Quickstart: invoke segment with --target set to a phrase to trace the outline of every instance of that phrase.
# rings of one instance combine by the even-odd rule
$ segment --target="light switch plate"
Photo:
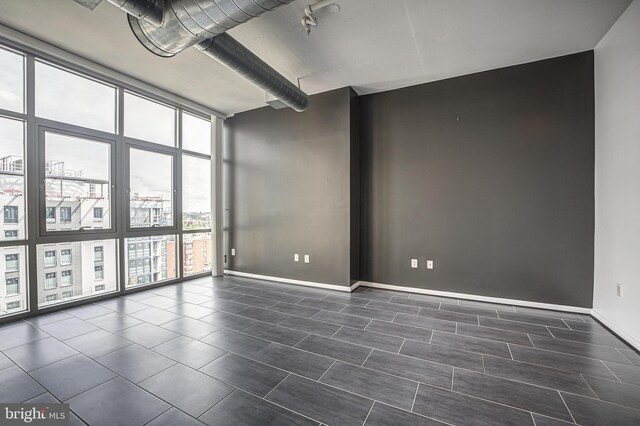
[[[433,269],[434,267],[434,265],[433,260],[427,260],[427,269]]]
[[[411,268],[418,268],[418,259],[411,259]]]
[[[304,263],[310,263],[310,256],[308,255],[304,255]]]
[[[234,256],[236,255],[236,252],[234,248],[232,248],[231,251],[231,255]]]
[[[294,262],[299,262],[299,254],[294,254]]]

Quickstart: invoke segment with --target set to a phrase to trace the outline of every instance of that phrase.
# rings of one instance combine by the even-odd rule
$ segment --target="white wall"
[[[634,346],[640,350],[640,0],[635,0],[595,48],[596,80],[595,196],[596,200],[594,310],[594,314]],[[622,297],[616,296],[616,283],[622,283]]]

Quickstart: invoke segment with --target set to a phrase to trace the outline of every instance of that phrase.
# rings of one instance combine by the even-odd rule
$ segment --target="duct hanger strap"
[[[280,100],[288,106],[299,112],[304,111],[310,104],[308,95],[287,79],[230,36],[226,32],[195,46],[204,53],[220,62],[249,80],[257,86]]]

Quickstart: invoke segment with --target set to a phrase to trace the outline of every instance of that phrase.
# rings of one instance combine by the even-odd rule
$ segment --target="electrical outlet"
[[[433,260],[427,260],[427,269],[434,269],[434,267]]]
[[[231,255],[234,256],[236,255],[236,252],[234,248],[232,248],[231,251]]]
[[[294,254],[294,262],[299,262],[299,254]]]
[[[616,293],[618,297],[622,297],[622,287],[621,283],[616,283]]]
[[[308,255],[304,255],[304,263],[310,263],[310,256]]]
[[[411,268],[418,268],[418,259],[411,259]]]

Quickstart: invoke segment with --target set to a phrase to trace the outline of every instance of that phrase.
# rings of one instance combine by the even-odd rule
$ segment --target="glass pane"
[[[116,88],[40,62],[35,63],[35,112],[37,116],[49,119],[112,133],[116,133],[116,102],[117,92]]]
[[[182,114],[182,147],[183,149],[210,155],[211,153],[211,121],[199,118],[184,112]]]
[[[184,155],[182,166],[183,179],[182,184],[183,220],[183,229],[211,229],[211,161],[195,157]]]
[[[27,280],[26,257],[26,251],[24,246],[13,246],[9,247],[0,247],[0,317],[28,310]]]
[[[0,117],[0,206],[2,217],[0,221],[0,241],[25,239],[25,231],[24,176],[24,125],[22,121]]]
[[[172,108],[150,100],[125,92],[124,97],[124,136],[170,146],[175,146],[175,133],[176,110]]]
[[[131,148],[130,154],[130,227],[146,227],[173,226],[173,156],[146,151]]]
[[[127,239],[125,243],[125,263],[127,270],[127,288],[155,283],[176,278],[176,238],[173,234],[168,236],[153,236]]]
[[[118,290],[117,279],[117,240],[101,240],[41,245],[37,245],[38,293],[38,303],[39,307],[52,305],[112,292]],[[104,256],[97,260],[94,255],[95,251],[100,246]],[[98,277],[95,272],[98,267],[102,271]]]
[[[183,266],[184,276],[188,276],[201,273],[208,271],[211,271],[211,261],[212,257],[211,250],[211,233],[196,233],[192,234],[183,234]]]
[[[45,137],[46,212],[45,210],[46,231],[64,231],[84,229],[111,229],[110,206],[110,186],[111,148],[109,144],[93,140],[46,132]],[[101,216],[96,219],[96,208],[101,212]]]
[[[24,113],[24,56],[20,54],[4,49],[0,48],[0,109],[4,109],[21,113]]]

